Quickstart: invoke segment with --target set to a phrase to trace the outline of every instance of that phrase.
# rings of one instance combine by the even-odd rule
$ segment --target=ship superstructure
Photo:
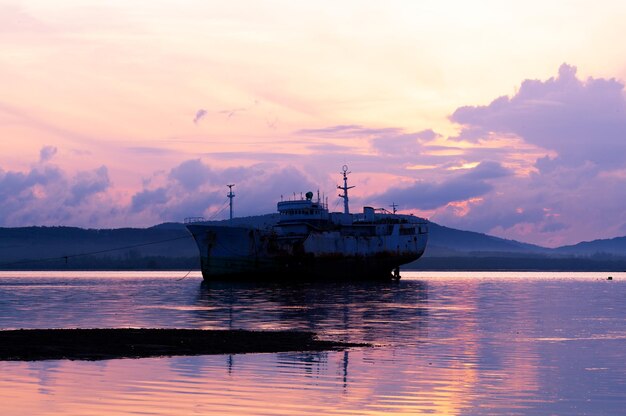
[[[186,225],[199,246],[202,273],[205,280],[256,279],[256,278],[294,280],[313,279],[362,279],[399,277],[399,266],[418,259],[424,252],[428,235],[427,222],[420,218],[408,215],[399,215],[365,206],[360,214],[349,214],[348,198],[347,167],[343,166],[344,185],[337,188],[343,190],[344,212],[330,212],[326,203],[309,191],[302,199],[277,202],[278,215],[270,216],[250,217],[245,221],[224,221],[216,223],[193,222]]]

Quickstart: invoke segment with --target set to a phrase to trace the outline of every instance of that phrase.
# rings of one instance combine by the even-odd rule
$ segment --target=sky
[[[327,197],[331,210],[342,210],[336,189],[343,164],[350,166],[351,211],[360,211],[362,205],[387,208],[394,202],[402,213],[412,213],[447,226],[550,247],[626,235],[626,31],[626,3],[619,1],[336,1],[300,2],[289,1],[39,0],[0,0],[0,226],[61,225],[95,228],[140,227],[197,216],[218,219],[227,217],[227,184],[235,183],[235,216],[275,212],[277,201],[311,190]]]

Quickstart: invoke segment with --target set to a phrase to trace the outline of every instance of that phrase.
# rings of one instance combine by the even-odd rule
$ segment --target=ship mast
[[[347,183],[347,175],[352,172],[348,172],[348,167],[347,165],[343,165],[342,169],[344,184],[343,186],[337,186],[337,188],[343,191],[343,196],[342,194],[338,195],[340,197],[344,199],[344,212],[345,214],[349,214],[349,205],[348,190],[354,188],[354,186],[348,186]]]
[[[230,216],[229,217],[231,221],[233,218],[233,199],[235,196],[235,195],[232,190],[232,188],[236,185],[232,184],[228,184],[227,187],[229,188],[229,192],[227,195],[227,196],[229,199]]]

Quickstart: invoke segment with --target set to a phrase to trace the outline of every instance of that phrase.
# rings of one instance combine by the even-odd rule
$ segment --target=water
[[[401,282],[353,284],[202,284],[199,273],[180,280],[186,272],[0,272],[0,329],[32,328],[157,327],[224,329],[300,329],[317,331],[323,338],[372,343],[374,348],[356,348],[345,352],[257,354],[112,360],[92,362],[72,361],[0,362],[0,415],[47,415],[316,414],[342,415],[411,414],[480,415],[502,414],[539,415],[626,415],[626,273],[613,273],[613,282],[603,273],[466,273],[404,272]]]

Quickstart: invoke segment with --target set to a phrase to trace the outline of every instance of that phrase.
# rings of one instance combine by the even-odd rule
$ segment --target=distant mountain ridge
[[[626,257],[626,236],[625,236],[608,239],[599,239],[591,241],[586,241],[571,245],[564,246],[554,249],[557,252],[561,254],[590,255],[597,255],[606,254]]]
[[[85,229],[74,227],[38,227],[0,228],[0,268],[39,269],[69,268],[84,269],[100,269],[153,268],[158,264],[158,260],[177,258],[186,260],[176,263],[178,267],[186,268],[184,264],[197,263],[197,249],[192,237],[182,224],[172,227],[167,227],[104,229]]]
[[[0,228],[0,269],[52,269],[62,267],[78,269],[180,269],[198,267],[198,251],[191,235],[182,223],[164,223],[147,228],[85,229],[74,227],[38,227]],[[429,222],[429,240],[425,254],[421,259],[409,266],[413,268],[486,270],[514,268],[519,270],[548,268],[581,270],[589,267],[619,270],[626,269],[626,236],[580,243],[553,249],[496,237],[481,233],[450,228]],[[233,219],[236,224],[267,225],[277,221],[276,213],[266,215]]]
[[[500,238],[477,232],[459,230],[443,226],[430,222],[429,225],[429,238],[427,250],[436,251],[435,255],[441,254],[443,255],[450,254],[454,252],[461,253],[492,252],[547,254],[551,252],[551,249],[531,244]]]

